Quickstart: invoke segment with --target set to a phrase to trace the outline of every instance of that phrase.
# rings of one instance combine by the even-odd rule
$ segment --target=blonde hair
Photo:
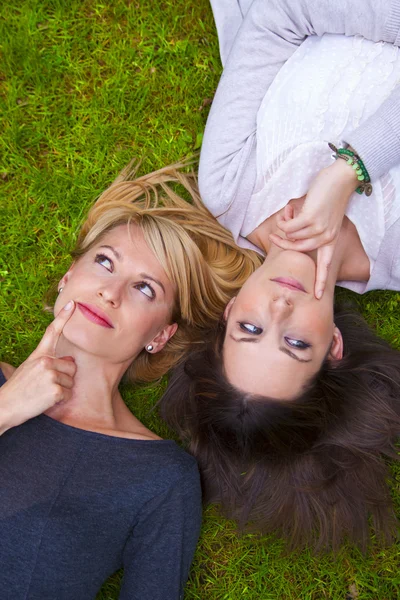
[[[73,255],[76,259],[83,255],[109,231],[118,225],[134,223],[140,227],[147,242],[177,290],[177,299],[172,318],[180,327],[162,351],[156,354],[150,354],[144,351],[138,356],[128,371],[127,378],[145,381],[149,381],[159,378],[181,359],[190,344],[204,340],[204,333],[219,320],[226,304],[238,291],[249,276],[261,263],[260,257],[254,252],[237,247],[230,233],[222,227],[201,202],[194,172],[186,173],[182,171],[183,164],[172,165],[135,179],[136,169],[129,164],[107,190],[103,192],[89,212],[88,216],[81,229]],[[183,199],[175,190],[177,183],[189,194],[189,201]]]

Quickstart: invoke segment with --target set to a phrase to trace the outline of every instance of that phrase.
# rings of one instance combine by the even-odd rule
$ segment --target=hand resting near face
[[[307,194],[302,209],[299,214],[293,217],[291,207],[287,205],[283,218],[278,221],[278,225],[285,235],[287,240],[275,234],[270,234],[270,239],[282,249],[306,252],[317,250],[317,274],[314,293],[317,298],[321,298],[324,291],[332,259],[341,228],[343,219],[348,202],[358,183],[356,173],[345,162],[338,160],[327,168],[320,171],[313,181]]]
[[[38,346],[27,359],[16,369],[4,363],[5,367],[4,373],[7,379],[6,383],[0,388],[0,434],[40,414],[57,404],[68,401],[71,397],[76,367],[73,357],[56,358],[55,354],[58,341],[65,325],[75,310],[75,305],[71,302],[66,305],[48,327]]]

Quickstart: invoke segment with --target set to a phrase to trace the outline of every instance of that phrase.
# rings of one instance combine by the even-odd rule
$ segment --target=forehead
[[[134,223],[128,224],[121,224],[104,233],[99,239],[96,245],[113,242],[114,244],[119,245],[129,252],[136,248],[144,245],[150,250],[145,241],[143,233],[140,227]]]
[[[162,280],[164,284],[173,285],[170,281],[162,265],[156,255],[146,242],[142,229],[136,223],[130,223],[117,226],[104,234],[94,246],[94,252],[102,249],[108,250],[122,267],[133,268],[137,271],[143,271]]]
[[[98,240],[95,246],[95,248],[109,246],[116,252],[116,257],[123,262],[127,262],[130,260],[136,260],[140,259],[150,261],[157,268],[163,269],[152,249],[148,245],[144,237],[142,229],[134,223],[119,225],[108,231]]]
[[[299,363],[281,351],[276,347],[260,344],[237,342],[227,336],[224,343],[223,358],[224,371],[228,380],[233,386],[249,393],[283,399],[290,399],[298,396],[307,381],[318,371],[320,364],[315,360],[309,363]]]

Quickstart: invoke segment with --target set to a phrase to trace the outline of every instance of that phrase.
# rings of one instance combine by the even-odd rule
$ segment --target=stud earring
[[[63,291],[63,287],[60,287],[58,291],[58,293],[61,293]]]
[[[147,352],[151,352],[153,350],[153,346],[150,344],[149,343],[146,347]]]

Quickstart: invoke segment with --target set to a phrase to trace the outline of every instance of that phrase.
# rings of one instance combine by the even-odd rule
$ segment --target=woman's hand
[[[74,359],[70,357],[56,358],[55,354],[58,341],[65,325],[73,313],[75,306],[73,302],[69,302],[60,312],[54,320],[48,327],[39,345],[29,357],[20,366],[0,389],[0,433],[4,433],[8,429],[24,422],[42,413],[57,403],[68,401],[71,397],[76,367]]]
[[[320,171],[312,183],[300,212],[294,219],[289,206],[285,210],[284,217],[278,221],[278,226],[285,233],[287,240],[275,234],[270,234],[270,240],[283,249],[307,252],[317,249],[317,274],[315,288],[315,296],[321,299],[326,283],[329,269],[339,235],[346,208],[351,194],[355,191],[358,182],[356,172],[342,160],[336,160],[332,165]]]

